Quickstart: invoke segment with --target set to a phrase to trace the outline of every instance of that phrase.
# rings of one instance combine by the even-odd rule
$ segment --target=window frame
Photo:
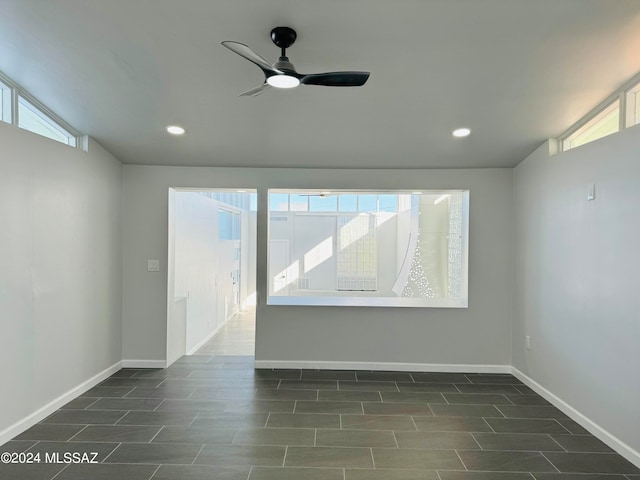
[[[621,99],[617,97],[605,106],[600,108],[598,112],[583,123],[572,133],[562,140],[562,150],[565,151],[584,145],[618,132],[622,129],[621,118],[622,104]],[[594,130],[600,127],[608,118],[610,114],[617,109],[617,127],[615,131],[606,134],[592,139],[582,143],[575,145],[574,142],[584,135],[587,135]]]
[[[12,90],[11,86],[4,82],[2,77],[0,75],[0,98],[2,101],[0,108],[0,121],[11,124],[13,116],[13,99]]]
[[[19,128],[23,129],[58,142],[76,148],[78,141],[77,136],[70,132],[57,121],[41,107],[37,106],[24,95],[19,93],[18,96],[18,100],[17,119]],[[49,129],[56,132],[66,139],[66,142],[38,132],[24,126],[20,125],[20,111],[21,107],[28,109],[35,118]]]
[[[638,73],[601,102],[564,132],[555,139],[558,141],[558,152],[565,152],[577,147],[571,145],[571,138],[578,134],[582,130],[589,127],[591,122],[597,123],[597,117],[599,116],[616,101],[619,102],[619,114],[618,127],[617,131],[612,133],[617,133],[625,129],[640,123],[640,73]],[[582,146],[610,135],[610,134],[589,141],[580,145]]]
[[[266,304],[270,306],[334,306],[379,307],[458,308],[468,308],[469,290],[469,215],[470,189],[429,189],[421,191],[396,189],[390,190],[379,189],[373,190],[344,189],[332,190],[332,194],[340,195],[358,194],[395,194],[410,197],[431,196],[456,193],[460,195],[459,205],[460,225],[451,231],[460,234],[459,247],[449,247],[459,251],[460,271],[450,270],[457,279],[459,296],[406,296],[398,292],[408,286],[404,285],[414,265],[406,257],[397,265],[398,269],[391,289],[397,295],[376,296],[373,291],[362,289],[337,289],[338,266],[337,268],[338,235],[330,235],[332,256],[336,256],[336,290],[311,289],[308,293],[292,294],[288,287],[307,279],[306,256],[286,259],[283,265],[272,266],[272,243],[285,243],[287,251],[292,251],[296,248],[289,240],[272,235],[272,228],[286,218],[290,226],[278,227],[279,235],[292,228],[296,221],[290,215],[303,214],[310,216],[333,216],[337,219],[342,216],[356,217],[366,214],[376,214],[376,221],[382,220],[381,224],[391,217],[407,210],[406,208],[400,209],[401,204],[399,196],[398,212],[390,212],[379,209],[379,204],[377,200],[375,212],[352,212],[334,211],[320,212],[272,209],[271,195],[302,194],[302,190],[279,188],[267,188],[267,195],[267,287]],[[283,273],[290,276],[286,293],[280,294],[271,291],[272,282]],[[407,252],[414,252],[416,237],[407,244]],[[418,217],[407,219],[417,228]],[[415,199],[401,205],[411,205],[410,210],[414,209]],[[296,291],[309,290],[308,287],[293,287]],[[294,230],[290,230],[291,239],[295,240],[296,234]],[[379,251],[376,264],[380,261],[378,256],[389,252]],[[322,241],[315,246],[319,247],[326,242]],[[317,191],[304,190],[305,194]],[[272,217],[279,222],[272,224]],[[300,273],[289,272],[293,268]],[[387,281],[386,292],[391,284]],[[285,269],[281,272],[277,272],[281,267]],[[448,254],[444,258],[452,254],[450,249]],[[379,281],[376,274],[376,286]]]
[[[628,127],[640,124],[640,81],[639,81],[626,90],[626,104],[625,106],[626,110],[625,127]]]
[[[3,110],[0,114],[0,120],[24,130],[68,146],[72,148],[78,148],[86,152],[88,146],[87,137],[72,127],[32,95],[8,77],[2,72],[0,72],[0,88],[3,99],[2,106]],[[67,138],[67,142],[61,141],[60,140],[20,126],[19,111],[19,106],[22,99],[27,108],[45,124],[57,131]]]

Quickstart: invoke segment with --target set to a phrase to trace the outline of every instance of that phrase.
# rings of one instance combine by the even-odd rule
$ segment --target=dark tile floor
[[[194,356],[184,357],[166,370],[123,369],[1,448],[0,450],[45,455],[57,452],[63,462],[22,465],[0,465],[1,480],[78,480],[82,479],[161,480],[487,480],[636,480],[639,470],[510,375],[349,371],[253,370],[253,356]],[[99,463],[64,463],[64,454],[84,453]]]

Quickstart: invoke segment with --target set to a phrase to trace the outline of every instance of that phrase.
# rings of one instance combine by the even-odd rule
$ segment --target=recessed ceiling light
[[[471,131],[471,129],[464,127],[463,128],[459,128],[453,131],[452,134],[454,137],[461,138],[470,135]]]
[[[182,135],[187,131],[182,127],[174,125],[173,125],[166,127],[167,132],[174,135]]]

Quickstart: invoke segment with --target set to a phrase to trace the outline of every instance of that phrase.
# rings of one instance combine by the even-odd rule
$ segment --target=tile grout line
[[[161,468],[161,464],[159,464],[155,470],[151,475],[148,480],[152,480],[153,478],[160,469]]]
[[[540,455],[546,459],[556,470],[558,473],[562,473],[555,465],[555,464],[545,456],[544,452],[540,451]]]
[[[70,463],[66,465],[58,472],[52,477],[51,478],[50,480],[55,480],[56,476],[57,477],[67,469],[68,469],[71,464]]]
[[[106,454],[105,458],[99,463],[104,464],[109,457],[122,445],[122,442],[119,442],[117,446],[113,448],[111,452],[107,455]]]
[[[426,404],[432,417],[436,417],[436,415],[432,408],[430,404],[426,403],[428,404]]]
[[[504,418],[508,418],[504,413],[502,410],[500,410],[499,406],[495,405],[494,404],[494,409],[495,407],[497,411],[498,409],[498,411],[503,417]],[[511,418],[518,418],[516,417],[508,417]]]
[[[249,471],[248,475],[247,476],[247,480],[249,480],[253,471],[254,467],[255,466],[251,465]]]
[[[138,388],[136,387],[132,387],[130,388],[132,389],[127,392],[121,397],[119,398],[131,398],[127,396],[133,392]]]
[[[89,424],[87,424],[80,430],[73,435],[68,439],[67,438],[66,442],[71,442],[76,436],[89,427]]]
[[[89,408],[90,407],[94,405],[99,401],[103,399],[103,397],[97,397],[95,401],[88,405],[83,409],[81,410],[88,410]],[[90,397],[85,397],[88,398],[92,398]],[[121,397],[119,398],[123,398],[125,397]],[[81,397],[76,397],[79,398]],[[117,398],[119,397],[114,397]]]
[[[413,415],[409,415],[409,418],[411,418],[411,420],[415,428],[415,431],[420,431],[416,423],[415,422]]]
[[[562,428],[567,432],[562,434],[574,435],[572,432],[556,419],[551,419],[554,421]]]
[[[466,471],[468,471],[468,469],[464,462],[460,456],[458,450],[456,449],[454,449],[455,452],[462,464]]]
[[[163,400],[151,411],[159,411],[157,410],[161,407],[160,406],[164,404],[167,399],[165,398],[160,399]]]
[[[206,445],[207,444],[202,444],[202,445],[199,451],[196,455],[191,463],[191,465],[195,465],[195,463],[198,458],[204,449]]]
[[[286,458],[288,451],[288,445],[286,445],[285,448],[285,452],[283,458],[282,467],[285,467]]]
[[[554,442],[562,448],[564,452],[570,452],[567,449],[556,440],[555,439],[551,434],[547,434],[548,437]]]
[[[376,468],[375,465],[374,455],[373,454],[372,447],[369,448],[372,461],[372,464],[374,469]]]
[[[31,449],[38,445],[38,444],[42,442],[43,441],[37,440],[36,439],[35,443],[25,450],[24,451],[24,452],[28,452],[32,450]]]
[[[271,412],[268,412],[266,420],[263,428],[267,428],[268,423],[270,418]]]
[[[149,440],[148,444],[151,444],[152,442],[160,433],[165,427],[165,425],[162,425],[156,434]]]
[[[201,412],[197,412],[194,417],[192,421],[191,421],[187,427],[188,428],[190,428],[196,421],[200,416],[201,414]],[[164,428],[164,425],[163,426]]]
[[[494,428],[490,425],[486,418],[487,417],[481,417],[482,419],[487,425],[490,429],[492,433],[497,433]]]
[[[474,432],[469,432],[469,433],[476,443],[479,446],[480,450],[484,450],[484,449],[480,443],[479,443],[474,434]],[[478,433],[477,431],[476,433]]]
[[[124,419],[125,417],[131,413],[131,410],[127,411],[117,420],[112,424],[110,425],[114,426],[118,425],[120,421]]]

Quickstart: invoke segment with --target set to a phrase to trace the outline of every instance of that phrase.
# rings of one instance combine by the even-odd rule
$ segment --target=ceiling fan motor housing
[[[274,68],[281,71],[288,73],[291,72],[296,73],[295,68],[293,64],[291,63],[287,57],[279,57],[279,60],[274,64]]]
[[[282,49],[286,49],[290,47],[295,41],[297,37],[296,31],[289,27],[275,27],[271,32],[271,38],[274,44]]]

